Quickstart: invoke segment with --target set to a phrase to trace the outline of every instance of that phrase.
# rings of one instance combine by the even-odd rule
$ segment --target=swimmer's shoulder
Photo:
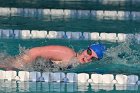
[[[45,46],[39,47],[43,49],[43,48],[49,50],[59,50],[73,53],[75,54],[75,53],[74,49],[71,48],[66,46],[56,45],[50,45],[49,46]]]

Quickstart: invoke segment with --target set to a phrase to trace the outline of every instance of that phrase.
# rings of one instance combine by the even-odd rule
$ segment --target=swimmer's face
[[[88,49],[83,51],[81,55],[81,63],[85,63],[93,61],[98,59],[97,55],[96,54],[92,49],[88,48]]]

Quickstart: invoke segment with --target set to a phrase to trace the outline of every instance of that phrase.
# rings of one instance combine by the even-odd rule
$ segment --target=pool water
[[[94,73],[92,72],[103,74],[109,73],[110,74],[124,74],[129,75],[134,74],[140,76],[140,47],[139,49],[140,43],[140,32],[139,34],[140,26],[140,1],[136,0],[102,0],[104,1],[98,0],[77,0],[79,1],[63,0],[65,1],[57,0],[52,1],[50,0],[45,0],[41,1],[37,0],[26,0],[22,1],[16,0],[9,1],[5,0],[6,1],[1,1],[0,6],[0,50],[1,54],[0,57],[2,62],[3,55],[9,56],[13,56],[17,55],[21,52],[20,48],[28,49],[33,47],[49,45],[64,45],[74,49],[77,52],[83,49],[86,49],[88,45],[94,43],[98,43],[100,42],[106,45],[107,51],[103,59],[97,62],[88,63],[69,70],[63,72],[74,72],[79,73],[83,72],[90,73]],[[47,92],[51,93],[57,92],[55,93],[64,92],[85,92],[89,93],[93,92],[102,93],[108,92],[109,93],[139,93],[140,89],[138,85],[130,86],[121,85],[122,89],[118,89],[115,85],[111,86],[105,85],[106,86],[100,85],[95,85],[91,83],[86,84],[70,83],[56,83],[34,82],[2,82],[0,90],[2,92],[26,92],[30,93],[37,92]],[[92,36],[85,36],[84,38],[80,38],[76,35],[76,39],[72,37],[69,38],[70,34],[67,34],[67,37],[59,38],[56,37],[52,38],[32,38],[31,33],[34,31],[44,31],[48,34],[50,31],[61,32],[65,32],[63,33],[69,32],[73,33],[74,32],[80,32],[84,37],[84,33],[88,33]],[[22,38],[22,36],[15,36],[14,32],[17,31],[21,32],[24,30],[28,31],[30,35],[26,37]],[[108,37],[104,37],[104,33],[115,33],[115,39],[105,39]],[[100,35],[94,38],[95,33]]]
[[[53,92],[58,93],[83,93],[81,92],[92,93],[90,92],[95,93],[139,93],[140,87],[137,85],[120,85],[122,86],[108,85],[97,84],[87,83],[54,83],[38,82],[10,82],[6,81],[6,82],[1,81],[0,92],[17,93],[24,93],[22,92],[31,93],[55,93]]]

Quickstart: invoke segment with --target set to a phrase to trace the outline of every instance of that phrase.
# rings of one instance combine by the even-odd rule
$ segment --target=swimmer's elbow
[[[39,47],[35,48],[33,48],[29,50],[27,54],[30,58],[31,60],[35,60],[37,57],[41,56],[41,52],[39,51],[41,51]]]

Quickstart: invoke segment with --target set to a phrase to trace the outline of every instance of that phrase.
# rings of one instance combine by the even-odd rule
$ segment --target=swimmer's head
[[[79,57],[81,63],[85,63],[93,61],[98,60],[103,58],[103,55],[106,49],[104,45],[100,44],[92,44],[87,48],[89,49],[84,50]]]
[[[93,50],[94,53],[95,51],[96,56],[95,57],[99,59],[102,59],[103,57],[103,55],[106,49],[105,45],[101,44],[93,44],[89,46],[89,49]]]

